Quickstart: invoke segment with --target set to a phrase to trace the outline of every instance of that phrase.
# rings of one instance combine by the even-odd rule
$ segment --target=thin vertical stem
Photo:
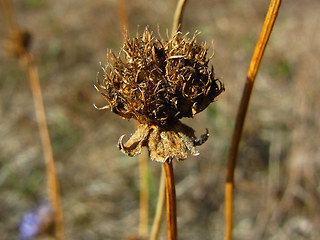
[[[40,135],[45,160],[46,164],[47,180],[49,195],[50,202],[55,214],[55,236],[57,240],[61,240],[65,239],[64,226],[63,213],[60,193],[60,189],[58,181],[57,176],[53,155],[50,138],[46,119],[45,112],[37,68],[32,56],[26,52],[21,58],[23,64],[25,68],[28,75],[33,96],[34,103],[35,109]]]
[[[139,231],[139,235],[144,237],[148,236],[148,227],[149,209],[148,198],[149,200],[148,181],[148,161],[147,163],[148,158],[148,154],[147,149],[143,149],[141,153],[141,155],[139,155],[139,162],[140,182],[140,214]]]
[[[232,139],[227,166],[227,172],[225,190],[225,240],[232,240],[233,218],[233,195],[234,177],[234,173],[239,144],[247,111],[252,90],[259,67],[266,47],[279,11],[281,0],[271,0],[269,7],[260,36],[258,40],[248,69],[247,78],[238,110],[237,116]]]
[[[154,220],[152,227],[150,236],[150,240],[157,240],[159,235],[160,227],[161,227],[163,210],[165,202],[165,175],[164,168],[162,168],[161,172],[160,183],[159,187],[158,198],[155,215]]]
[[[126,6],[125,0],[118,0],[118,13],[120,22],[120,26],[123,38],[125,38],[126,35],[129,30],[128,16],[128,12]]]
[[[11,2],[7,0],[2,0],[1,3],[2,1],[3,11],[5,15],[6,13],[6,18],[8,22],[9,26],[12,31],[18,29],[17,24],[15,20],[14,13],[12,7]]]
[[[55,236],[56,240],[65,240],[64,225],[63,214],[60,191],[53,155],[47,123],[39,79],[37,67],[32,56],[25,47],[23,42],[19,41],[13,44],[18,45],[19,52],[15,53],[19,58],[28,75],[30,85],[33,97],[36,115],[45,161],[47,180],[49,198],[51,206],[54,210],[55,232]],[[20,31],[17,23],[14,17],[14,13],[12,7],[11,2],[7,0],[2,0],[1,2],[7,18],[9,28],[12,34]]]
[[[183,17],[184,10],[187,0],[179,0],[179,1],[176,8],[174,15],[173,22],[172,31],[171,35],[173,36],[175,33],[181,29],[181,25]]]
[[[167,211],[167,215],[168,235],[168,240],[177,240],[177,229],[176,208],[176,202],[175,185],[174,174],[173,170],[172,161],[170,158],[169,160],[163,163],[163,165],[166,177],[166,191]]]

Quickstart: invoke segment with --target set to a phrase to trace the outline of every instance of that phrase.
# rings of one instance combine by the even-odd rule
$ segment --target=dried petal
[[[120,150],[124,153],[129,156],[136,156],[136,155],[141,153],[141,149],[143,145],[143,144],[146,139],[148,135],[150,130],[148,125],[146,124],[143,124],[139,125],[137,130],[136,131],[124,145],[123,143],[123,139],[125,135],[122,135],[119,140],[118,142],[118,146]]]
[[[193,129],[184,124],[179,121],[175,122],[177,123],[171,125],[167,125],[164,127],[155,126],[155,125],[140,124],[135,132],[126,143],[123,143],[123,139],[125,135],[121,136],[119,140],[118,145],[119,149],[124,153],[129,156],[135,156],[141,153],[141,149],[143,146],[147,146],[149,150],[150,158],[155,161],[164,162],[168,160],[170,161],[174,159],[178,161],[186,159],[189,151],[192,155],[196,156],[200,154],[195,147],[203,144],[207,140],[208,136],[208,131],[206,134],[202,135],[200,139],[196,139]]]
[[[176,132],[171,130],[167,131],[163,129],[159,129],[158,127],[153,127],[148,140],[148,146],[150,154],[150,158],[155,161],[164,162],[169,159],[172,160],[172,159],[183,160],[187,158],[187,149],[184,143],[177,134]]]

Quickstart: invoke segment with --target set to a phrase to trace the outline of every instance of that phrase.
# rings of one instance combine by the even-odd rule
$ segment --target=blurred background
[[[120,239],[137,233],[139,218],[139,171],[137,158],[128,158],[118,150],[116,146],[119,136],[134,132],[134,121],[123,120],[107,110],[101,112],[93,108],[92,103],[102,107],[106,102],[93,88],[97,72],[101,70],[99,63],[105,64],[107,48],[118,51],[122,44],[117,0],[70,0],[66,1],[26,0],[22,1],[14,0],[13,4],[16,18],[21,28],[29,30],[33,39],[31,51],[37,60],[50,133],[62,191],[67,239],[91,240],[110,239]],[[320,87],[320,33],[319,22],[320,2],[316,0],[290,0],[283,3],[256,80],[240,147],[236,174],[234,239],[318,239],[320,232],[320,190],[319,186],[320,152],[320,105],[318,98]],[[237,1],[233,0],[189,0],[185,9],[182,33],[200,31],[198,42],[215,43],[215,56],[212,61],[217,77],[224,82],[226,91],[202,113],[184,122],[194,127],[198,137],[208,128],[210,133],[210,139],[199,148],[201,155],[175,164],[179,235],[180,239],[222,239],[224,230],[224,187],[226,164],[235,118],[251,57],[270,1],[258,0]],[[0,238],[6,240],[18,239],[18,225],[24,213],[46,198],[47,194],[44,162],[31,93],[27,77],[15,59],[9,57],[1,47],[0,57]],[[126,0],[129,22],[129,36],[134,37],[139,24],[141,32],[147,24],[157,34],[157,25],[163,38],[171,31],[172,19],[177,0],[142,0],[130,1]],[[156,202],[161,167],[159,163],[149,161],[150,219],[151,225]],[[1,10],[0,32],[2,41],[8,34],[7,22]],[[165,222],[162,227],[160,239],[167,239]]]

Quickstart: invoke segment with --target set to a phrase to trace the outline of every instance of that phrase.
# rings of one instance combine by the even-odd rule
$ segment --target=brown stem
[[[120,23],[120,27],[122,34],[123,38],[125,38],[126,35],[129,31],[128,16],[128,12],[126,6],[125,0],[118,0],[118,12]],[[122,39],[124,40],[126,39]]]
[[[53,155],[47,123],[46,119],[45,112],[41,90],[39,80],[37,67],[34,61],[32,56],[26,52],[21,58],[23,64],[28,74],[34,102],[35,109],[40,135],[46,166],[47,180],[49,195],[50,202],[55,214],[55,225],[56,229],[55,234],[57,240],[61,240],[65,239],[63,217],[63,213],[60,193],[60,189],[58,181],[57,176]]]
[[[176,208],[176,201],[175,188],[174,173],[173,171],[172,160],[170,159],[163,163],[164,171],[165,169],[166,181],[166,193],[167,211],[167,215],[168,235],[168,240],[177,240],[177,229]]]
[[[15,20],[14,14],[11,2],[7,0],[2,0],[1,3],[2,3],[3,11],[6,16],[4,17],[7,19],[9,26],[10,30],[14,31],[15,30],[18,28],[17,24]]]
[[[148,161],[147,163],[148,158],[148,154],[147,149],[143,149],[142,153],[139,156],[139,163],[140,183],[140,214],[139,231],[139,235],[143,237],[149,236],[148,235],[148,225],[149,211],[148,198],[149,200],[148,194],[149,196],[148,189]]]
[[[161,225],[162,221],[162,215],[165,202],[165,183],[166,185],[165,179],[165,175],[164,168],[162,168],[161,172],[160,183],[159,187],[158,198],[154,220],[150,236],[150,240],[157,240],[158,238]]]
[[[256,45],[249,67],[246,81],[238,111],[231,144],[227,166],[227,172],[225,190],[225,240],[232,240],[233,216],[233,195],[234,177],[234,173],[239,144],[247,111],[252,90],[257,73],[266,47],[278,13],[281,4],[281,0],[271,0],[261,33]]]
[[[172,30],[171,36],[172,34],[172,36],[178,31],[180,31],[181,27],[185,5],[187,1],[188,0],[179,0],[179,1],[176,8],[174,15]]]
[[[51,206],[54,209],[55,233],[56,240],[65,240],[63,214],[59,184],[58,182],[50,139],[45,113],[38,73],[38,70],[32,55],[28,53],[28,51],[23,44],[23,42],[19,42],[14,44],[19,44],[18,49],[17,55],[29,77],[29,81],[32,92],[38,126],[45,160],[46,170],[48,189],[49,198]],[[11,2],[6,0],[2,0],[1,2],[6,13],[10,31],[13,32],[19,31],[18,25],[15,19],[12,7]]]

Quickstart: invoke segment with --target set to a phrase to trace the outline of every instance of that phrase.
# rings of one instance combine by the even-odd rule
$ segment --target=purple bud
[[[20,239],[23,240],[27,240],[32,239],[32,238],[41,234],[49,233],[50,230],[53,225],[54,214],[53,210],[50,205],[48,201],[42,203],[37,207],[31,211],[28,212],[24,215],[19,227],[20,235]]]

